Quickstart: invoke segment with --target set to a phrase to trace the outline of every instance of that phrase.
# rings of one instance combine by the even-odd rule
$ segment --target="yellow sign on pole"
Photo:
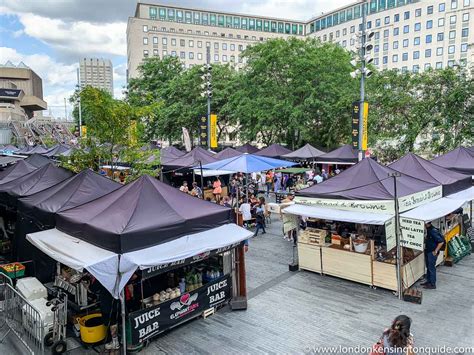
[[[217,136],[217,115],[213,114],[211,114],[210,117],[210,148],[216,148],[218,147]]]
[[[82,138],[85,138],[87,135],[87,126],[83,125],[79,128],[81,129],[81,134]]]
[[[363,105],[363,124],[362,143],[362,150],[364,150],[364,151],[368,149],[368,111],[369,107],[368,102],[364,102]]]

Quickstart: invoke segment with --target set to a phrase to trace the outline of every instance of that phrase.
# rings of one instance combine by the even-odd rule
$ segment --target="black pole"
[[[402,254],[402,248],[400,242],[399,217],[399,210],[397,188],[397,177],[400,177],[402,175],[398,172],[394,172],[389,174],[389,176],[393,177],[394,185],[394,197],[395,219],[395,225],[396,247],[396,256],[397,264],[396,262],[397,282],[398,297],[401,301],[402,298],[403,288],[402,274],[401,269],[403,259]]]
[[[202,163],[200,160],[199,162],[201,177],[201,185],[202,199],[204,199],[204,195],[203,178],[203,172]]]

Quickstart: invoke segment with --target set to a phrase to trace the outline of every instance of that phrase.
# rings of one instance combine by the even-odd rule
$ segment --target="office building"
[[[324,42],[329,41],[335,42],[350,50],[354,50],[357,43],[356,35],[360,29],[362,1],[352,4],[305,21],[295,21],[266,17],[154,4],[138,3],[134,17],[129,17],[127,29],[127,40],[128,78],[136,77],[138,73],[137,68],[144,58],[155,56],[177,56],[188,66],[206,63],[206,47],[210,47],[211,62],[230,63],[239,66],[244,64],[240,54],[248,46],[271,38],[295,36],[301,38],[314,37]],[[381,69],[395,69],[419,71],[430,67],[435,68],[472,63],[474,59],[474,0],[369,0],[366,7],[367,13],[367,27],[369,31],[374,31],[373,46],[374,65]]]
[[[90,86],[107,91],[113,96],[114,92],[113,85],[113,66],[111,61],[106,59],[98,58],[82,58],[79,63],[79,67],[80,85],[82,89],[86,86]]]

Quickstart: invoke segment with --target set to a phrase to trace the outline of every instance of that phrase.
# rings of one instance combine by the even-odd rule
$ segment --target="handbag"
[[[371,350],[369,354],[370,355],[384,355],[384,349],[382,340],[379,340],[378,342],[373,345]]]

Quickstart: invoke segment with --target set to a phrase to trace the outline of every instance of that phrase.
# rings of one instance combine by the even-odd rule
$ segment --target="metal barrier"
[[[45,326],[40,313],[33,305],[14,289],[11,283],[1,275],[0,278],[0,296],[3,300],[2,308],[0,314],[0,325],[2,329],[6,327],[7,331],[0,340],[0,345],[6,338],[10,333],[16,336],[17,338],[31,354],[44,355],[44,348]]]

